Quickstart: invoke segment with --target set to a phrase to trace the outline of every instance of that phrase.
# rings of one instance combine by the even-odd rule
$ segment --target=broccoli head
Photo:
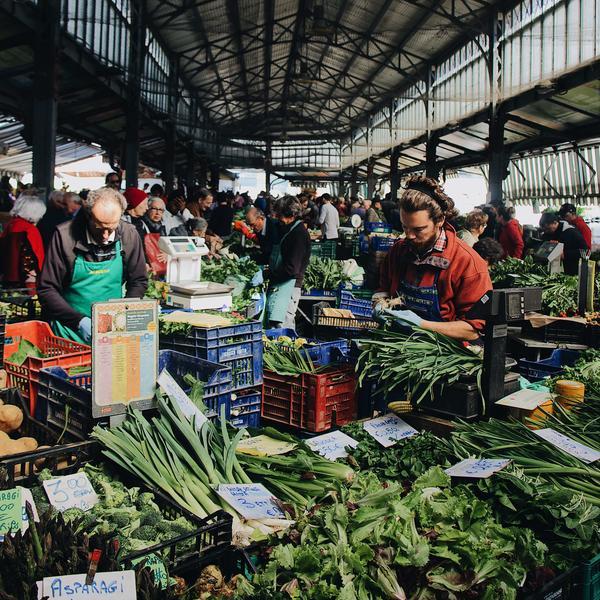
[[[142,526],[147,525],[156,527],[162,520],[163,522],[163,517],[160,512],[151,509],[146,512],[142,513],[140,517],[140,523]]]
[[[180,517],[170,522],[170,527],[172,532],[175,536],[193,532],[196,531],[196,527],[187,519],[184,517]]]
[[[65,521],[70,522],[74,521],[83,520],[86,518],[86,512],[80,508],[72,507],[74,508],[69,508],[62,512],[63,517]]]
[[[132,537],[141,540],[155,543],[159,543],[159,535],[155,527],[148,525],[143,525],[137,529],[132,532]]]
[[[140,511],[145,512],[151,510],[158,512],[160,512],[160,510],[154,499],[154,495],[150,492],[143,492],[138,495],[136,502],[136,506]]]

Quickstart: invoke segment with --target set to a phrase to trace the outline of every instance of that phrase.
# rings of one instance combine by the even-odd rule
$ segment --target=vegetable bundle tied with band
[[[378,392],[383,391],[387,398],[391,392],[408,394],[414,404],[428,397],[433,398],[434,386],[456,383],[462,375],[475,377],[481,394],[481,378],[483,367],[483,357],[444,335],[415,327],[410,330],[396,332],[388,330],[372,331],[370,339],[360,340],[361,353],[357,365],[357,370],[360,374],[359,383],[368,377],[376,382]]]

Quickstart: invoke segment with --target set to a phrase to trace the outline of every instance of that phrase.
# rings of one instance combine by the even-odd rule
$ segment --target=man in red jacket
[[[577,206],[567,203],[562,205],[559,212],[559,216],[572,226],[579,230],[583,237],[589,250],[591,250],[592,242],[592,233],[590,228],[586,223],[581,216],[577,215]]]
[[[497,220],[501,227],[498,239],[504,251],[505,257],[511,257],[520,259],[523,257],[524,243],[521,224],[514,217],[514,209],[509,207],[502,206],[497,209]]]
[[[404,310],[384,310],[388,315],[402,325],[416,325],[429,330],[438,332],[459,340],[476,340],[485,323],[481,320],[470,319],[466,316],[472,307],[492,286],[486,263],[475,251],[457,237],[455,229],[446,221],[457,214],[452,201],[435,180],[421,176],[415,176],[410,179],[400,202],[400,216],[406,237],[395,243],[382,264],[380,272],[380,286],[373,299],[376,303],[385,298],[401,297]],[[376,305],[375,313],[381,312]]]

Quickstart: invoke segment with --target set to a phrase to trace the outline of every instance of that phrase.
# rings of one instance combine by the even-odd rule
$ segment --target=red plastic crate
[[[354,421],[357,415],[357,376],[352,367],[341,367],[318,374],[304,374],[297,376],[280,375],[272,371],[264,370],[263,400],[261,412],[262,418],[309,432],[320,432]]]
[[[40,368],[59,366],[66,370],[71,367],[91,364],[91,347],[63,338],[54,335],[49,325],[41,321],[29,321],[20,323],[7,324],[5,333],[6,341],[4,350],[5,354],[5,366],[10,384],[20,389],[24,398],[29,399],[30,413],[35,416]],[[17,351],[21,339],[26,339],[37,347],[45,354],[47,358],[28,357],[21,366],[6,360]]]

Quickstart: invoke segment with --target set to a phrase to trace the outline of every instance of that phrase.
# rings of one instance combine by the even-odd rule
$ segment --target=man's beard
[[[415,242],[414,240],[409,242],[410,246],[419,254],[422,254],[428,250],[433,247],[439,236],[440,231],[435,231],[432,235],[427,241],[423,241]]]

